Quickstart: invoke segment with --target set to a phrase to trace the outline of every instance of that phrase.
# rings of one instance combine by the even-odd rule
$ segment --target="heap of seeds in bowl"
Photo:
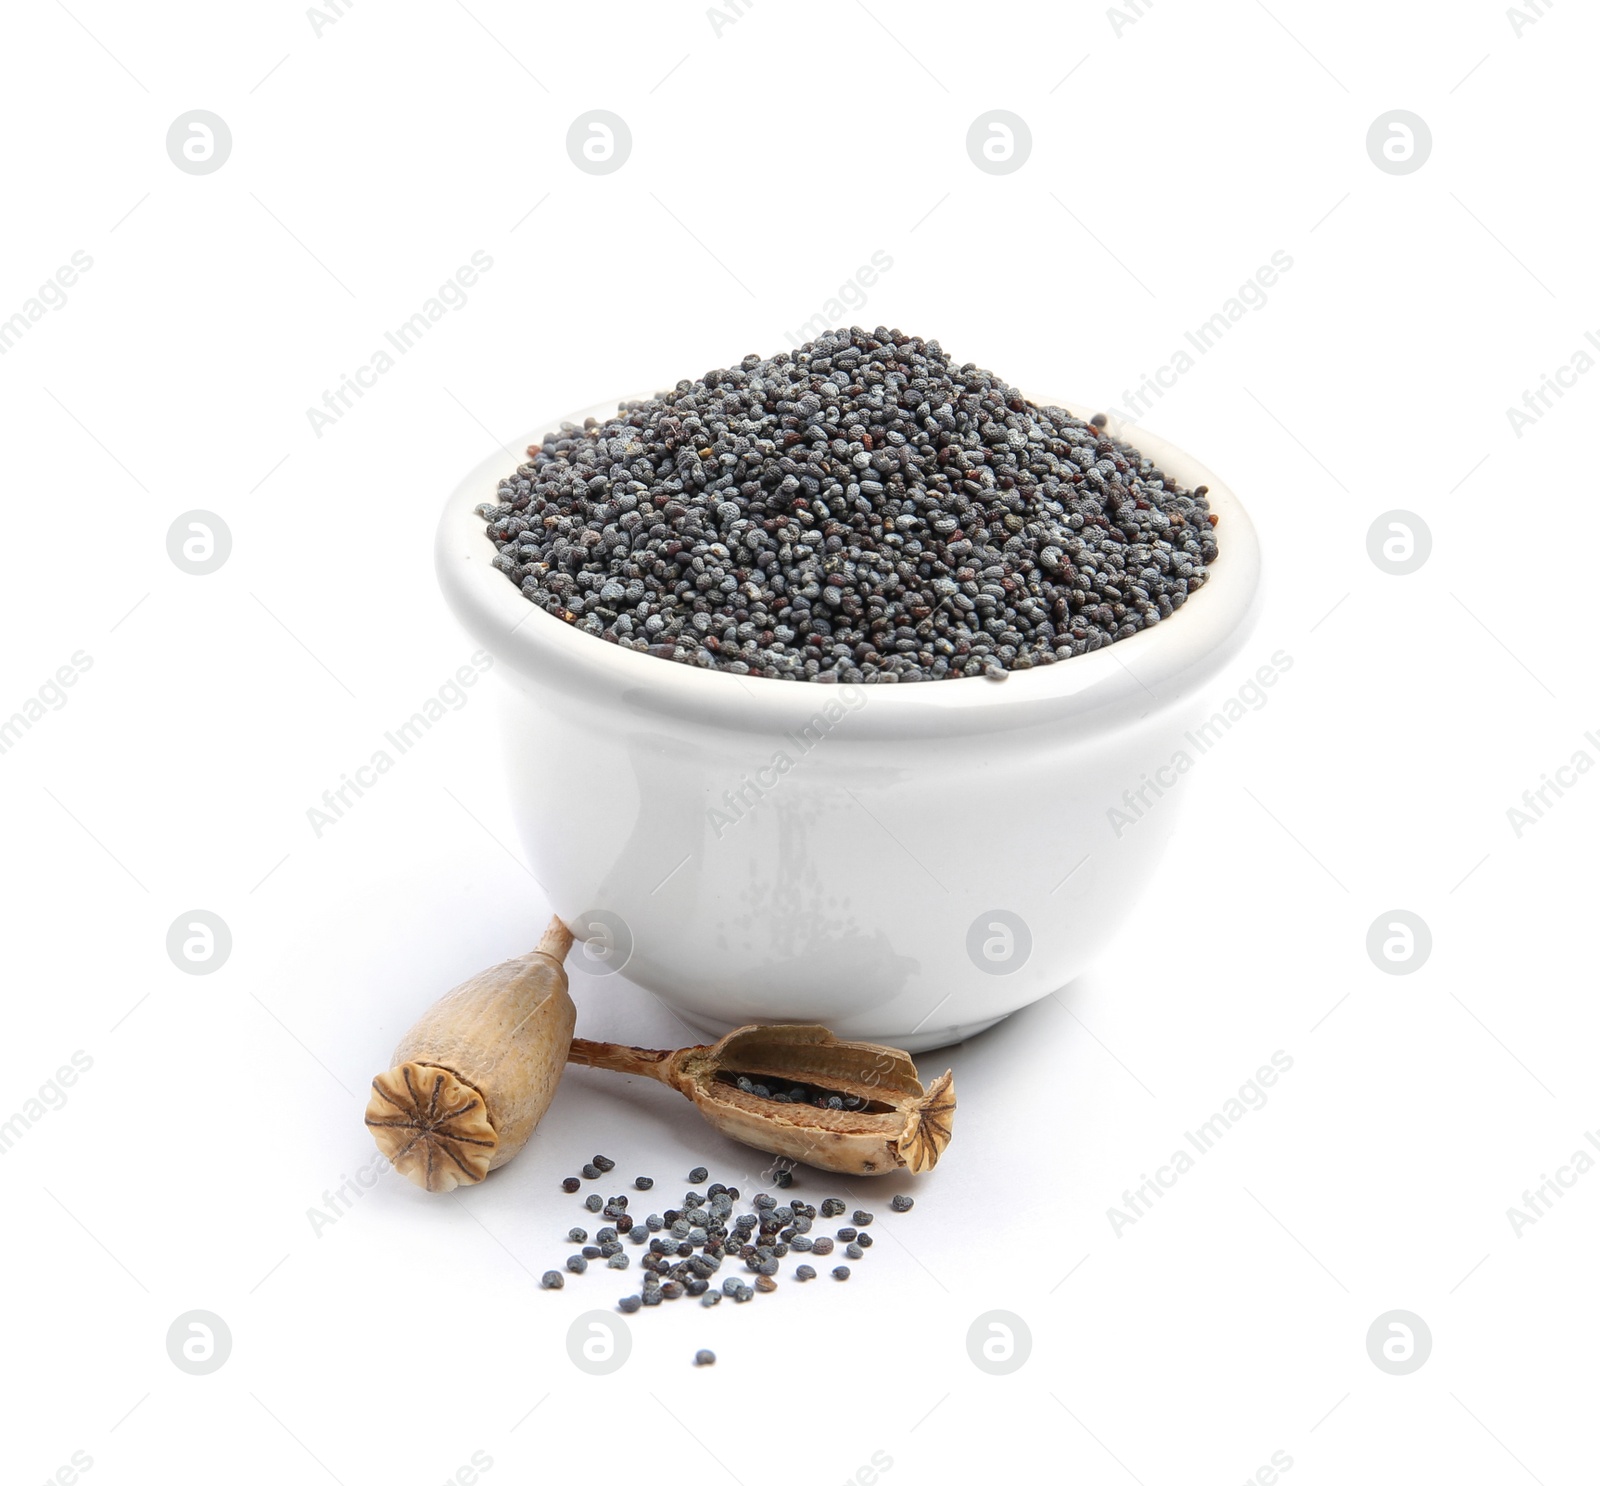
[[[479,511],[498,550],[494,562],[530,601],[587,634],[668,660],[745,675],[819,682],[910,682],[985,675],[998,677],[1100,648],[1167,619],[1203,581],[1218,552],[1203,487],[1184,491],[1135,449],[1059,408],[1037,406],[987,370],[953,363],[938,343],[882,328],[827,332],[800,349],[714,371],[649,400],[621,403],[617,416],[551,432]]]

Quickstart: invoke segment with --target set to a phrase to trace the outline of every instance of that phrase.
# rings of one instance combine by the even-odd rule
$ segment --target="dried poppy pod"
[[[394,1055],[394,1067],[374,1078],[365,1121],[383,1154],[410,1179],[430,1191],[441,1192],[478,1181],[517,1154],[548,1107],[565,1066],[576,1016],[562,963],[574,937],[556,917],[531,953],[479,972],[437,1001],[403,1038]]]
[[[732,1138],[763,1151],[840,1173],[883,1174],[901,1169],[922,1172],[933,1167],[949,1142],[955,1102],[952,1073],[948,1070],[924,1090],[911,1059],[904,1051],[872,1044],[839,1040],[817,1025],[753,1025],[736,1030],[715,1043],[664,1052],[574,1038],[568,1058],[572,1063],[652,1077],[688,1097],[712,1125]],[[803,1098],[787,1101],[751,1091],[740,1084],[802,1090]],[[837,1099],[839,1107],[820,1107],[811,1100],[820,1096],[824,1102]]]

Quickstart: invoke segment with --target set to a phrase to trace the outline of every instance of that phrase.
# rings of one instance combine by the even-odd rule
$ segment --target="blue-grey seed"
[[[954,362],[938,343],[881,327],[823,331],[810,343],[766,359],[752,355],[662,395],[548,434],[478,511],[497,550],[493,562],[528,600],[583,631],[673,662],[785,680],[885,684],[1008,674],[1099,649],[1170,617],[1205,580],[1218,551],[1204,486],[1183,490],[1137,450],[1059,408],[1034,405],[990,372]],[[793,1085],[777,1079],[767,1095],[793,1101]]]

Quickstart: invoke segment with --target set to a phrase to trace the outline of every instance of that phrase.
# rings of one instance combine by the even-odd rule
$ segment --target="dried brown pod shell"
[[[562,964],[573,937],[559,919],[553,919],[533,952],[477,973],[437,1001],[407,1033],[394,1053],[394,1066],[374,1078],[365,1121],[381,1151],[406,1176],[429,1191],[442,1192],[477,1181],[518,1154],[549,1105],[564,1069],[576,1015]]]
[[[715,1044],[660,1051],[574,1038],[568,1057],[573,1063],[654,1078],[688,1097],[712,1125],[732,1138],[763,1151],[843,1174],[884,1174],[905,1168],[917,1173],[932,1169],[949,1142],[956,1101],[949,1069],[925,1089],[908,1054],[890,1047],[838,1039],[824,1027],[804,1024],[750,1025],[728,1034]],[[851,1110],[777,1101],[741,1090],[735,1081],[742,1075],[755,1082],[785,1080],[864,1101],[864,1107]]]

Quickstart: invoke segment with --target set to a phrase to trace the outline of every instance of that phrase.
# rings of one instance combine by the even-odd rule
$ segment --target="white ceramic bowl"
[[[528,601],[491,561],[496,551],[475,511],[513,466],[504,452],[485,460],[452,493],[437,534],[437,575],[452,610],[495,659],[517,827],[534,873],[560,915],[590,944],[573,950],[575,975],[623,971],[708,1037],[751,1021],[821,1021],[840,1034],[920,1050],[961,1040],[1067,983],[1091,965],[1131,910],[1172,831],[1187,777],[1169,767],[1185,733],[1205,717],[1205,687],[1240,649],[1258,613],[1260,557],[1255,529],[1231,491],[1192,459],[1142,429],[1111,425],[1185,488],[1207,484],[1220,553],[1205,584],[1170,619],[1099,651],[1005,677],[850,687],[737,676],[650,657],[581,633]],[[615,402],[569,416],[613,416]],[[1123,795],[1144,788],[1137,819]]]

